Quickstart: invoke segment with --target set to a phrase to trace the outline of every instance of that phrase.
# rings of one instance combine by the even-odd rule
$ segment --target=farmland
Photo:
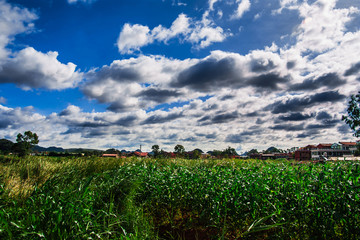
[[[181,159],[163,160],[130,158],[126,159],[80,158],[33,157],[21,158],[0,156],[0,239],[7,239],[358,239],[360,231],[360,162],[335,162],[299,164],[293,161],[227,160],[187,160]]]

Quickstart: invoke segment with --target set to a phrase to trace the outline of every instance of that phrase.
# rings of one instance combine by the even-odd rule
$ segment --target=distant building
[[[355,152],[357,149],[357,143],[355,142],[340,142],[338,143],[321,143],[316,146],[314,145],[309,145],[303,148],[298,149],[295,153],[295,160],[301,161],[312,160],[321,160],[325,158],[328,159],[332,158],[347,157],[353,156]]]
[[[134,153],[133,151],[134,156],[141,157],[145,157],[143,158],[148,157],[148,153],[146,152],[135,151]]]

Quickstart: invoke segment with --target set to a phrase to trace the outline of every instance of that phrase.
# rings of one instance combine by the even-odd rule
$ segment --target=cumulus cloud
[[[58,52],[49,52],[45,54],[37,51],[34,48],[28,47],[15,54],[13,58],[10,58],[0,66],[0,83],[13,83],[24,89],[33,88],[60,89],[75,87],[77,83],[81,81],[82,77],[82,74],[76,70],[76,65],[72,63],[63,64],[57,60]]]
[[[167,87],[170,80],[177,73],[191,65],[195,60],[178,60],[170,59],[160,56],[139,56],[141,57],[115,61],[109,66],[104,66],[100,69],[89,72],[85,76],[88,80],[81,88],[85,95],[102,103],[110,103],[109,110],[116,111],[130,111],[133,109],[146,109],[160,103],[172,101],[177,101],[182,99],[183,93],[177,89],[168,89]]]
[[[279,120],[284,121],[301,121],[309,119],[314,117],[314,115],[312,114],[293,113],[292,113],[288,115],[285,115],[278,117]]]
[[[280,59],[272,53],[256,51],[244,56],[238,54],[215,51],[208,56],[202,59],[187,59],[183,60],[171,59],[160,56],[141,56],[124,60],[117,60],[108,66],[88,72],[84,77],[88,80],[81,87],[85,95],[92,99],[96,99],[102,103],[110,103],[108,109],[112,111],[128,111],[134,109],[147,109],[163,103],[170,103],[192,100],[210,93],[215,93],[223,89],[225,90],[245,88],[251,88],[258,92],[268,92],[281,90],[287,84],[290,79],[283,70],[286,69],[286,62]],[[264,69],[260,69],[259,63],[262,56],[264,62],[272,63],[272,67],[261,65]]]
[[[134,25],[126,24],[123,27],[118,39],[117,44],[118,48],[121,53],[131,53],[135,51],[140,50],[140,48],[149,44],[153,42],[154,40],[152,35],[151,35],[149,27],[137,24]]]
[[[360,62],[358,63],[357,63],[353,65],[348,69],[346,71],[344,74],[344,76],[349,76],[354,75],[360,72]]]
[[[1,125],[1,129],[6,129],[10,131],[13,129],[13,130],[34,124],[40,121],[44,121],[45,117],[39,114],[35,113],[33,107],[19,108],[9,108],[2,105],[0,105],[0,113]]]
[[[267,109],[271,110],[272,113],[275,114],[291,112],[297,111],[301,111],[316,104],[324,103],[326,102],[335,103],[335,102],[344,100],[347,97],[343,95],[336,91],[326,91],[328,92],[324,92],[313,94],[314,95],[305,96],[300,98],[298,97],[291,98],[285,101],[278,101],[268,106]]]
[[[132,25],[128,23],[124,25],[120,33],[117,41],[117,45],[120,53],[133,53],[136,51],[140,51],[140,48],[148,45],[156,41],[166,43],[171,39],[177,37],[183,41],[192,43],[195,46],[199,48],[204,48],[215,42],[221,42],[231,34],[225,32],[221,27],[215,26],[214,22],[208,19],[208,11],[203,16],[202,20],[198,21],[195,20],[182,13],[175,19],[170,28],[167,28],[161,25],[156,27],[151,30],[148,26],[137,24]]]
[[[346,80],[339,77],[337,73],[329,73],[314,79],[307,79],[303,82],[298,84],[295,84],[290,87],[290,89],[295,91],[298,90],[307,90],[312,91],[319,88],[324,87],[328,87],[326,88],[332,89],[345,84]]]
[[[243,83],[241,76],[241,72],[236,69],[234,59],[230,58],[224,58],[219,60],[210,58],[196,64],[181,72],[179,74],[176,80],[172,84],[172,86],[177,87],[182,87],[187,86],[198,91],[202,91],[206,92],[225,86],[229,86],[236,87],[236,85],[242,85]]]
[[[5,47],[12,41],[15,35],[26,32],[30,32],[35,28],[32,22],[39,17],[34,12],[24,8],[14,6],[4,1],[0,1],[0,83],[12,83],[24,89],[34,88],[61,89],[75,87],[77,83],[81,81],[82,75],[79,71],[76,71],[76,65],[72,63],[64,64],[57,60],[58,53],[49,51],[48,53],[37,52],[34,48],[30,47],[25,48],[17,52],[13,52]]]

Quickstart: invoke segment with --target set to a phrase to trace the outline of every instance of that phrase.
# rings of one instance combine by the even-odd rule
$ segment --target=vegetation
[[[159,154],[159,149],[160,151],[159,145],[153,145],[152,148],[151,148],[154,154],[154,157],[157,157]]]
[[[174,147],[174,152],[180,155],[184,153],[185,152],[185,148],[181,145],[179,144]]]
[[[33,147],[40,142],[39,141],[37,134],[30,131],[26,131],[23,136],[23,134],[19,133],[17,136],[16,142],[13,146],[13,150],[20,156],[25,156],[29,154],[32,147]]]
[[[348,116],[342,116],[342,120],[346,122],[345,123],[349,125],[350,128],[354,131],[354,135],[355,137],[359,137],[360,135],[360,91],[359,94],[351,96],[351,100],[349,102],[348,108],[347,110]]]
[[[6,156],[0,156],[0,239],[193,239],[358,239],[360,230],[360,162],[328,162],[324,164],[301,164],[285,161],[228,160],[185,160],[181,159],[165,160],[130,158],[125,159],[86,157],[78,158],[36,157],[22,158]]]
[[[4,155],[8,154],[12,151],[14,143],[12,141],[5,139],[0,139],[0,153],[4,154]]]

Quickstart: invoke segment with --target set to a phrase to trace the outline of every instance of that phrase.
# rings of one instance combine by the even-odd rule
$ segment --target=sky
[[[50,147],[107,149],[111,148],[135,150],[141,145],[144,151],[150,151],[152,145],[157,144],[166,151],[172,151],[178,143],[187,149],[221,150],[230,146],[242,153],[254,148],[262,150],[272,146],[283,149],[311,144],[355,141],[351,129],[340,119],[345,113],[350,96],[360,91],[360,1],[342,0],[201,0],[0,0],[0,137],[15,141],[17,133],[29,130],[39,134],[40,146]]]

